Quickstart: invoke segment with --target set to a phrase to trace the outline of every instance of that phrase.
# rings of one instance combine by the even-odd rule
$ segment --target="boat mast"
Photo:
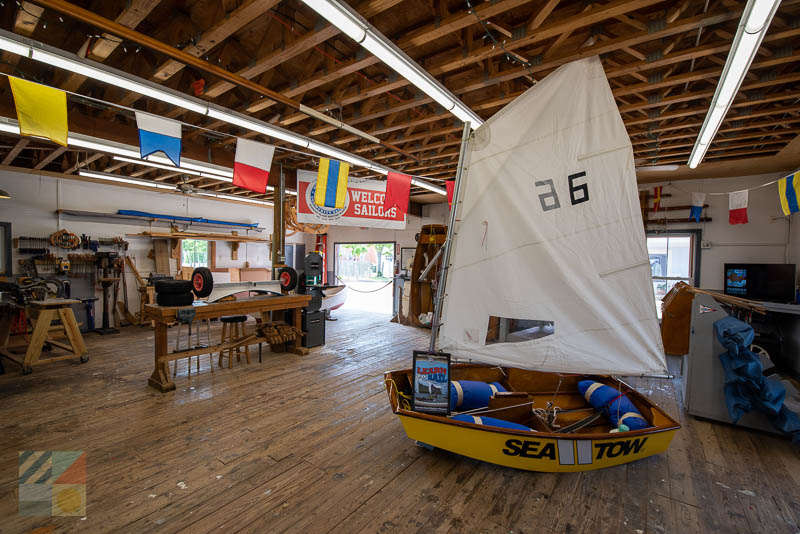
[[[450,212],[450,218],[449,222],[441,260],[441,267],[438,285],[434,301],[434,312],[432,322],[432,328],[429,349],[430,353],[435,351],[440,325],[441,310],[449,267],[452,238],[454,234],[454,228],[456,220],[456,212],[460,197],[460,189],[464,165],[464,161],[466,149],[470,134],[470,122],[465,122],[461,142],[457,170],[454,187]]]

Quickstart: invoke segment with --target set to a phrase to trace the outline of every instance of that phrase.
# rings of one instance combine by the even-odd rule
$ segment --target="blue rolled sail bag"
[[[499,382],[487,383],[479,381],[460,380],[450,382],[450,411],[467,411],[475,409],[488,407],[491,397],[498,392],[506,392],[506,390]]]
[[[608,417],[614,427],[624,424],[631,430],[636,430],[647,428],[651,426],[628,397],[611,387],[592,380],[583,380],[578,383],[578,390],[593,407]]]

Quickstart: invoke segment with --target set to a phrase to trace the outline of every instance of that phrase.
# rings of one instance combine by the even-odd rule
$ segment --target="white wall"
[[[712,222],[700,223],[670,224],[665,228],[669,230],[688,229],[702,229],[702,241],[711,242],[711,249],[701,249],[700,287],[721,290],[723,286],[723,273],[724,263],[773,263],[800,262],[800,234],[800,229],[795,224],[790,241],[790,223],[798,220],[795,214],[791,220],[783,216],[778,197],[776,184],[749,191],[748,208],[748,224],[732,225],[728,222],[728,196],[707,194],[706,200],[707,208],[703,215],[711,218]],[[746,189],[775,180],[783,175],[768,174],[733,178],[684,181],[663,184],[663,194],[670,193],[673,197],[661,200],[664,206],[690,205],[692,192],[720,193]],[[688,211],[659,212],[659,216],[665,214],[671,218],[688,217]],[[649,225],[648,231],[659,229],[659,225]],[[651,211],[650,218],[656,218]]]
[[[396,252],[398,256],[401,248],[416,248],[415,234],[419,233],[423,224],[447,224],[449,215],[447,204],[423,205],[422,217],[408,215],[406,230],[391,230],[376,228],[353,227],[343,226],[330,226],[328,233],[328,245],[330,253],[327,259],[327,271],[333,271],[335,262],[334,243],[361,242],[397,242]]]
[[[57,215],[56,209],[64,209],[108,213],[115,213],[121,209],[126,209],[181,216],[200,217],[244,223],[257,223],[265,230],[251,235],[271,239],[273,215],[272,207],[259,207],[141,190],[137,189],[11,172],[0,171],[0,188],[9,192],[12,199],[0,201],[0,221],[12,222],[12,236],[48,236],[62,227],[78,235],[87,234],[93,238],[121,236],[129,242],[128,254],[132,257],[141,275],[145,277],[156,268],[154,262],[146,257],[153,246],[150,238],[125,237],[126,234],[134,234],[151,229],[147,224],[134,221],[124,224],[110,220],[77,218]],[[230,245],[226,242],[217,242],[216,264],[218,268],[243,267],[247,261],[250,267],[271,267],[268,244],[240,244],[237,262],[230,259]],[[126,271],[129,301],[132,311],[138,310],[138,296],[134,276]],[[307,235],[298,233],[288,238],[286,242],[305,242]],[[199,228],[198,231],[225,232],[225,228]],[[226,282],[227,273],[215,273],[215,279]],[[16,251],[13,253],[14,272],[19,273]],[[153,226],[153,230],[168,231],[167,226]],[[177,263],[173,259],[171,268],[176,269]],[[90,252],[78,249],[76,253]],[[247,232],[238,229],[240,235]]]

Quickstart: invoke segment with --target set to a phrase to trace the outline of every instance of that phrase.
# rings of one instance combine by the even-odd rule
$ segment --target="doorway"
[[[396,246],[394,242],[350,242],[346,243],[335,243],[335,276],[338,283],[345,284],[348,288],[346,301],[342,309],[350,309],[390,315],[392,311],[393,282]]]
[[[664,296],[680,281],[699,287],[700,257],[699,251],[700,243],[700,230],[672,231],[647,234],[647,245],[657,313],[659,320],[662,314],[661,303]]]

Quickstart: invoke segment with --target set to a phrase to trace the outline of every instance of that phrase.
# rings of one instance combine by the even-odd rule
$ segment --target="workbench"
[[[246,345],[268,342],[267,338],[253,334],[228,342],[194,349],[169,352],[167,338],[169,324],[178,322],[180,310],[195,310],[193,319],[198,321],[232,315],[257,315],[266,323],[271,321],[270,313],[281,311],[292,314],[294,324],[298,329],[301,324],[301,309],[309,304],[311,295],[285,295],[283,296],[261,296],[225,302],[210,303],[198,302],[191,306],[161,306],[153,304],[146,305],[144,309],[145,317],[155,323],[154,359],[155,368],[148,382],[151,386],[163,392],[174,390],[175,386],[169,371],[168,362],[196,355],[213,353]],[[287,352],[300,355],[307,354],[308,350],[302,347],[299,338],[289,342],[270,345],[272,352]]]

